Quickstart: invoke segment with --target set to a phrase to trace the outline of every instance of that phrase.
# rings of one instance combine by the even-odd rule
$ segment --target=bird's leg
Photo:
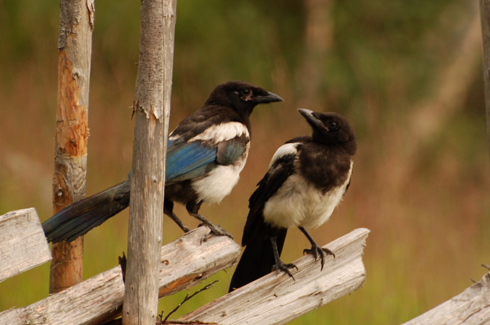
[[[275,261],[275,265],[272,267],[274,268],[278,274],[281,270],[282,271],[289,275],[293,280],[295,280],[293,275],[292,274],[289,269],[294,268],[298,269],[296,265],[292,263],[286,264],[281,260],[279,254],[276,241],[276,237],[274,236],[270,238],[273,250]]]
[[[305,249],[302,253],[312,254],[316,260],[318,259],[318,255],[320,255],[321,263],[321,270],[323,270],[323,268],[325,261],[325,257],[324,253],[327,255],[333,255],[334,259],[335,258],[335,254],[330,250],[327,248],[323,248],[319,246],[309,234],[303,227],[299,227],[299,228],[305,235],[310,242],[312,246],[311,249]]]
[[[211,232],[213,235],[222,236],[226,236],[232,239],[233,239],[233,236],[220,227],[215,225],[208,221],[205,217],[198,213],[200,207],[202,203],[203,202],[196,203],[192,201],[186,204],[186,208],[189,214],[193,217],[199,220],[204,225],[210,228]],[[204,239],[205,242],[208,238],[207,235]]]
[[[190,230],[190,228],[185,225],[173,212],[173,202],[171,201],[166,201],[165,199],[164,206],[164,214],[165,214],[171,218],[184,232],[185,233],[189,232]]]

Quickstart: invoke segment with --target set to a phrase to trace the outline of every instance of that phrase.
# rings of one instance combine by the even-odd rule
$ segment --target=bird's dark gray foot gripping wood
[[[299,227],[299,228],[305,235],[310,242],[312,246],[311,249],[304,249],[303,254],[310,254],[314,256],[315,260],[318,260],[318,257],[320,257],[321,263],[321,269],[322,271],[325,263],[325,254],[328,255],[326,256],[331,255],[335,258],[335,254],[330,250],[328,248],[324,248],[320,247],[303,227]]]
[[[194,213],[196,214],[191,214],[193,217],[201,221],[201,224],[198,226],[207,226],[211,231],[210,233],[205,236],[204,235],[203,241],[207,241],[210,237],[215,236],[226,236],[233,240],[233,236],[218,225],[215,225],[208,221],[205,217],[198,213]]]
[[[279,273],[280,271],[284,272],[290,276],[295,281],[294,277],[291,272],[290,269],[296,268],[296,270],[298,270],[297,266],[295,264],[291,263],[285,264],[280,258],[280,254],[277,245],[277,239],[275,236],[270,238],[274,254],[275,263],[273,266],[272,270],[276,270],[276,273]]]

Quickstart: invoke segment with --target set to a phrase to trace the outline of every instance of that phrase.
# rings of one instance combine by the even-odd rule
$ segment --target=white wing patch
[[[214,125],[210,127],[203,132],[196,136],[190,139],[188,142],[192,142],[200,140],[203,141],[208,141],[214,144],[221,142],[230,140],[237,137],[244,135],[248,138],[249,134],[247,127],[243,124],[238,122],[228,122],[226,123],[222,123],[218,125]]]
[[[264,208],[264,218],[266,222],[285,228],[295,226],[309,228],[315,228],[328,221],[334,209],[340,202],[350,180],[353,166],[352,160],[348,176],[343,185],[324,194],[323,194],[316,188],[302,177],[296,174],[291,175],[276,193],[276,194],[269,199]]]
[[[297,147],[300,143],[287,143],[289,144],[285,144],[278,148],[278,149],[273,156],[269,165],[269,168],[280,158],[289,154],[297,154]]]

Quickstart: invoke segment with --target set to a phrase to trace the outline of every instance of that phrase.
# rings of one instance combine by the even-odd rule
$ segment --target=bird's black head
[[[327,113],[320,113],[305,109],[297,109],[305,118],[312,127],[313,131],[312,137],[313,141],[332,145],[341,145],[351,155],[355,154],[357,147],[355,136],[347,120],[342,116],[336,113],[331,112]]]
[[[283,99],[277,95],[246,82],[242,81],[231,81],[217,86],[212,92],[206,101],[204,105],[211,105],[230,106],[238,112],[246,116],[250,116],[255,106],[259,104],[283,101]]]

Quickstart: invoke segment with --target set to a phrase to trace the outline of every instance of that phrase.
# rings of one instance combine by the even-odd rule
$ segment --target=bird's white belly
[[[294,226],[308,228],[315,228],[321,225],[327,221],[335,208],[341,200],[347,185],[349,183],[350,175],[343,185],[324,194],[303,178],[296,175],[291,175],[274,195],[269,199],[264,208],[264,214],[265,221],[279,227],[285,228]]]
[[[198,200],[210,203],[218,203],[226,196],[230,193],[239,180],[239,175],[245,165],[248,152],[248,145],[245,153],[235,165],[219,166],[209,172],[207,176],[200,180],[193,182],[192,185],[198,196]]]

